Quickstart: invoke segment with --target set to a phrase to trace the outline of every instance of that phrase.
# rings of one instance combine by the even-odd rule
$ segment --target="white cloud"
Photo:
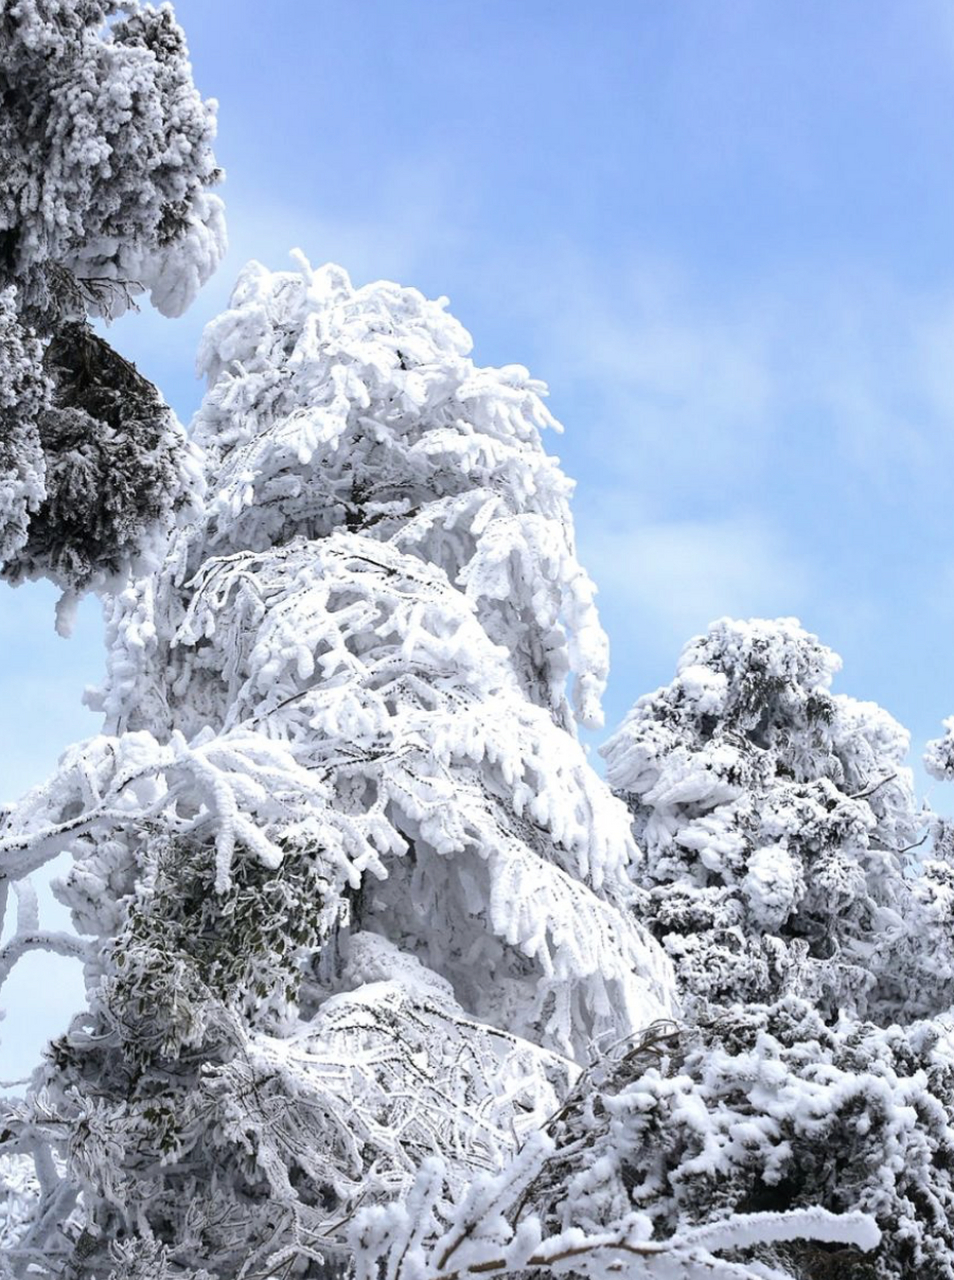
[[[646,638],[650,648],[676,656],[682,645],[716,618],[727,615],[739,617],[789,615],[797,612],[808,600],[811,579],[807,567],[760,519],[731,517],[713,521],[671,521],[625,527],[587,524],[580,531],[581,557],[613,613],[629,615],[631,635]]]
[[[655,514],[663,515],[665,490],[704,491],[720,485],[732,493],[752,482],[770,460],[777,419],[777,372],[772,363],[777,324],[774,306],[733,303],[715,312],[671,265],[647,258],[634,259],[609,275],[568,246],[550,243],[521,261],[484,264],[484,290],[506,292],[534,337],[533,372],[559,387],[560,399],[552,407],[567,423],[567,454],[583,449],[595,467],[600,453],[617,480],[624,476],[643,502],[652,501]]]
[[[586,429],[588,454],[595,461],[600,449],[658,519],[671,515],[670,497],[684,509],[686,498],[728,511],[784,484],[810,489],[814,471],[835,475],[882,498],[895,498],[904,484],[935,486],[940,469],[954,463],[954,381],[950,373],[954,344],[954,311],[943,293],[907,289],[875,272],[846,267],[841,273],[779,269],[757,282],[693,280],[665,261],[636,253],[614,271],[558,242],[550,242],[519,262],[499,262],[485,272],[485,289],[499,289],[504,279],[535,336],[534,372],[559,383],[562,401],[553,407],[568,423],[568,448],[573,449],[573,430]]]

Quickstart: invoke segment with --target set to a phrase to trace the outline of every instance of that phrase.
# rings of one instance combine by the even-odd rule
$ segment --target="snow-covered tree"
[[[771,999],[788,990],[810,995],[826,1011],[870,1010],[876,1018],[925,1010],[917,959],[930,960],[912,935],[915,909],[906,867],[927,823],[915,804],[906,732],[879,706],[829,692],[840,659],[791,619],[740,622],[723,619],[685,647],[673,683],[639,700],[604,749],[609,783],[628,802],[644,859],[637,869],[642,914],[670,954],[688,994],[718,1003]]]
[[[633,915],[629,814],[588,767],[574,723],[597,723],[607,655],[589,580],[575,558],[566,478],[541,446],[540,429],[554,425],[527,370],[476,368],[467,335],[439,303],[388,283],[355,289],[337,267],[314,271],[301,259],[297,271],[272,275],[253,263],[242,275],[229,310],[208,328],[200,358],[210,383],[193,435],[207,457],[208,504],[175,535],[163,571],[125,588],[109,606],[109,674],[99,698],[106,734],[68,752],[54,778],[9,813],[0,840],[6,876],[21,892],[21,925],[0,958],[0,978],[24,951],[44,945],[84,959],[91,1007],[58,1042],[5,1130],[3,1150],[35,1155],[41,1194],[33,1221],[10,1254],[19,1273],[149,1276],[318,1274],[323,1256],[343,1253],[354,1212],[407,1192],[424,1160],[439,1158],[455,1195],[480,1171],[498,1172],[555,1111],[591,1056],[673,1010],[671,966]],[[73,911],[77,936],[42,932],[27,883],[31,871],[66,848],[75,864],[57,892]]]
[[[221,201],[207,190],[220,179],[211,148],[215,130],[214,104],[202,101],[192,83],[185,42],[167,4],[158,9],[120,0],[0,0],[0,385],[0,562],[8,579],[48,575],[70,594],[158,564],[164,535],[195,489],[194,464],[180,426],[154,388],[89,328],[88,317],[115,318],[143,292],[164,315],[180,315],[218,263],[225,246]]]

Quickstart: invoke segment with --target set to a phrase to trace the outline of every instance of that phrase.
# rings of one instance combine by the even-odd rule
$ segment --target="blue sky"
[[[954,430],[954,8],[944,0],[802,0],[796,5],[774,0],[592,0],[587,6],[555,0],[279,0],[266,23],[251,0],[178,0],[201,90],[220,99],[220,144],[232,246],[226,263],[185,318],[169,322],[145,310],[113,326],[112,341],[157,382],[185,421],[202,393],[191,372],[201,326],[224,305],[238,269],[250,256],[282,269],[292,246],[347,267],[357,282],[385,276],[450,299],[484,363],[522,362],[551,385],[550,405],[567,430],[548,444],[578,483],[575,507],[581,558],[597,582],[614,660],[606,723],[616,724],[635,697],[669,679],[681,644],[714,617],[795,614],[845,658],[839,690],[882,703],[911,730],[916,751],[954,708]],[[97,729],[78,701],[82,686],[99,678],[101,634],[92,602],[68,644],[52,634],[52,591],[0,589],[0,795],[10,798],[44,776],[65,744]],[[953,802],[936,786],[931,799],[944,810]]]

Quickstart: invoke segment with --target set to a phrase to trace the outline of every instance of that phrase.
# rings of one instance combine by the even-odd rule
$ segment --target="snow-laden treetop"
[[[470,359],[471,336],[445,311],[447,300],[428,301],[419,291],[382,282],[355,289],[343,270],[332,265],[313,272],[302,258],[299,273],[269,273],[252,263],[241,276],[229,310],[207,328],[198,360],[211,386],[196,425],[196,442],[221,458],[208,528],[209,550],[257,549],[297,535],[316,537],[340,528],[369,535],[434,564],[478,606],[478,617],[491,639],[510,648],[526,691],[563,719],[563,687],[568,670],[574,677],[574,707],[584,724],[601,724],[599,704],[608,668],[607,645],[593,605],[593,585],[576,560],[568,500],[573,486],[541,445],[540,428],[561,429],[543,405],[546,388],[520,365],[481,369]]]
[[[604,749],[610,784],[627,799],[633,814],[635,835],[645,854],[638,873],[656,931],[679,962],[683,979],[694,992],[718,999],[768,999],[791,987],[840,1008],[892,1014],[925,995],[924,976],[903,978],[910,933],[901,923],[913,910],[907,873],[925,823],[915,800],[911,771],[905,764],[909,734],[878,705],[830,692],[841,659],[793,619],[739,621],[725,618],[686,645],[672,683],[639,700]]]
[[[565,694],[566,675],[573,677],[572,701],[578,720],[587,725],[601,724],[600,700],[608,668],[607,643],[593,603],[594,587],[576,559],[568,500],[573,486],[541,445],[540,428],[560,428],[543,405],[544,386],[519,365],[480,369],[470,358],[471,338],[445,310],[447,300],[429,301],[416,290],[382,282],[355,289],[342,269],[330,265],[315,271],[299,256],[299,271],[271,273],[255,262],[243,270],[228,310],[207,327],[198,366],[209,378],[209,390],[194,425],[194,442],[208,454],[209,503],[203,523],[175,544],[167,580],[185,581],[207,557],[256,552],[341,531],[361,535],[426,561],[464,592],[489,640],[506,648],[523,692],[566,727],[572,722]]]

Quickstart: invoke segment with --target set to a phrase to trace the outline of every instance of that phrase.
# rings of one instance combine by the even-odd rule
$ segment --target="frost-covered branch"
[[[721,1252],[794,1241],[817,1241],[850,1245],[866,1252],[877,1247],[882,1236],[871,1215],[857,1212],[834,1214],[817,1207],[777,1213],[736,1214],[712,1223],[685,1229],[665,1239],[654,1239],[652,1221],[644,1214],[629,1211],[619,1225],[597,1233],[572,1226],[552,1235],[545,1234],[539,1217],[529,1213],[514,1220],[513,1207],[553,1151],[553,1145],[541,1137],[527,1146],[505,1172],[472,1185],[456,1204],[445,1199],[445,1170],[439,1161],[429,1161],[403,1204],[362,1211],[352,1229],[358,1280],[374,1280],[384,1274],[388,1280],[462,1280],[470,1276],[518,1274],[538,1267],[550,1273],[570,1273],[604,1280],[621,1275],[658,1280],[753,1280],[759,1274],[745,1264],[717,1258]]]

